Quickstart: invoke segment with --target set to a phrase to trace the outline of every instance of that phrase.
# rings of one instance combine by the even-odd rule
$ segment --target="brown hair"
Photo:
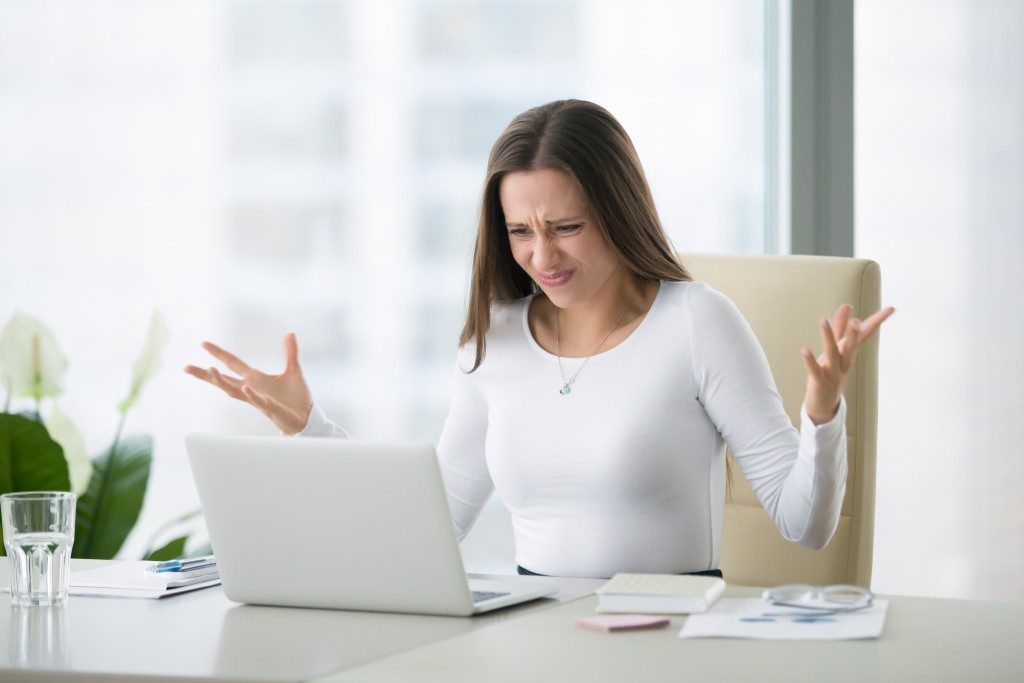
[[[467,318],[458,343],[460,347],[475,338],[475,361],[469,372],[475,371],[484,360],[492,303],[517,299],[539,291],[535,283],[513,259],[499,193],[502,178],[509,173],[545,169],[563,171],[578,185],[596,224],[610,246],[634,277],[667,281],[692,281],[692,277],[678,260],[658,217],[650,189],[635,148],[621,124],[604,108],[590,102],[570,99],[551,102],[531,109],[515,117],[496,141],[489,155],[474,254]],[[727,461],[727,478],[731,495],[732,473]]]

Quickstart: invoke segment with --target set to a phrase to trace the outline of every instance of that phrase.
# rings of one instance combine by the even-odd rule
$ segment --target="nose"
[[[560,261],[560,252],[557,247],[556,241],[547,235],[542,234],[535,242],[532,258],[532,263],[537,271],[550,273]]]

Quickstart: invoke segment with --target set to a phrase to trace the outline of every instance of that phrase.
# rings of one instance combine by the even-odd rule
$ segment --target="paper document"
[[[215,586],[221,583],[220,578],[210,581],[179,588],[167,589],[129,589],[94,587],[83,587],[69,586],[69,595],[86,596],[132,598],[158,599],[203,588]]]
[[[832,640],[878,638],[882,633],[888,604],[888,600],[874,599],[872,606],[858,611],[827,615],[817,615],[809,614],[804,617],[765,617],[766,613],[801,612],[800,608],[789,608],[768,604],[765,600],[757,598],[752,599],[720,598],[707,613],[688,615],[678,636],[685,638],[716,637],[782,640]]]
[[[144,561],[124,561],[97,568],[71,572],[69,579],[69,594],[114,597],[145,598],[160,598],[221,584],[219,575],[205,576],[201,578],[183,580],[172,573],[156,573],[146,570],[156,562]]]

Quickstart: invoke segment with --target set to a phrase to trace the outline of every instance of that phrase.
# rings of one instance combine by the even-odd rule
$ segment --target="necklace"
[[[639,279],[637,289],[612,326],[609,332],[586,358],[570,379],[566,381],[561,358],[560,351],[559,307],[556,307],[555,323],[556,325],[556,355],[563,383],[559,391],[559,395],[568,395],[571,391],[571,387],[587,362],[600,348],[615,329],[622,318],[639,293],[641,286],[641,282]]]

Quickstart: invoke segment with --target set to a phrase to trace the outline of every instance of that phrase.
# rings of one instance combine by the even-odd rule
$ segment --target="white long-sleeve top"
[[[527,311],[532,296],[494,305],[484,362],[470,374],[476,345],[471,341],[457,353],[453,399],[437,448],[453,522],[461,541],[495,488],[511,513],[518,564],[544,575],[607,578],[618,572],[684,573],[718,568],[725,497],[725,449],[727,443],[761,503],[785,539],[816,550],[825,546],[837,528],[846,480],[845,398],[831,421],[815,427],[803,406],[799,434],[786,414],[763,351],[748,323],[728,297],[701,282],[663,282],[647,315],[623,343],[591,357],[567,396],[558,394],[562,381],[556,357],[539,346],[529,330]],[[302,435],[346,437],[315,404]],[[573,376],[583,359],[562,359],[567,378]]]

